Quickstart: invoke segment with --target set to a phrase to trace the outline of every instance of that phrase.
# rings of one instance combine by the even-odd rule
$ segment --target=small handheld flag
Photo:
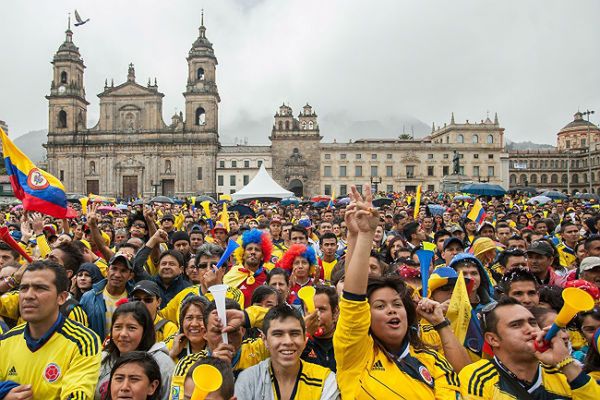
[[[415,205],[414,210],[414,216],[413,216],[415,220],[417,219],[419,212],[421,200],[422,185],[418,185],[416,193]]]
[[[470,220],[476,222],[477,225],[481,225],[483,222],[486,215],[482,205],[479,199],[478,199],[474,202],[473,206],[467,216]]]
[[[49,173],[36,167],[34,163],[10,140],[4,131],[0,127],[0,134],[2,142],[3,155],[6,169],[8,174],[15,197],[22,201],[24,210],[40,212],[56,218],[72,218],[76,216],[75,212],[68,207],[65,189],[61,181]]]

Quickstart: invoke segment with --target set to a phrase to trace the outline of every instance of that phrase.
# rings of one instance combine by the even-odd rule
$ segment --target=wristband
[[[433,326],[434,330],[438,331],[442,329],[443,328],[447,327],[451,325],[449,320],[447,318],[443,321]]]
[[[576,361],[575,360],[573,357],[569,356],[566,357],[566,358],[555,365],[555,369],[556,368],[560,370],[570,364]]]

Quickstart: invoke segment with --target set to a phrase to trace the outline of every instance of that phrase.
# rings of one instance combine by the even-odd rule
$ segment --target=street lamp
[[[382,180],[382,178],[378,176],[372,176],[370,177],[371,189],[373,193],[377,193],[378,191],[378,185],[381,184]]]
[[[581,114],[587,116],[587,134],[588,156],[588,192],[593,194],[592,190],[591,167],[591,153],[590,120],[590,115],[595,113],[595,111],[591,110],[587,110]]]
[[[161,183],[160,182],[156,183],[155,184],[153,180],[151,180],[151,185],[154,189],[154,196],[156,197],[158,194],[158,189],[161,185]]]

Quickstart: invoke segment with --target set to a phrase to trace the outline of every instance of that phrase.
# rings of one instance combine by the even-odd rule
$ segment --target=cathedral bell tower
[[[88,103],[85,98],[85,91],[83,81],[84,69],[85,67],[78,48],[73,42],[73,33],[70,28],[70,19],[64,43],[60,46],[53,59],[53,78],[50,93],[47,97],[49,104],[49,136],[56,134],[75,133],[86,129]]]
[[[186,130],[206,134],[209,138],[218,139],[218,106],[220,99],[216,82],[216,66],[218,63],[214,53],[212,44],[206,37],[206,30],[203,19],[203,14],[199,31],[199,36],[194,42],[187,58],[188,64],[188,77],[186,90],[183,94],[185,98]]]

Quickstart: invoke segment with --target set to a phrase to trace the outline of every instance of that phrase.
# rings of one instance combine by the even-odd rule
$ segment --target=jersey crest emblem
[[[61,370],[59,366],[55,363],[51,363],[46,366],[46,367],[44,371],[44,378],[48,383],[52,383],[57,381],[60,378],[61,374]]]
[[[50,184],[46,178],[39,169],[33,168],[29,173],[27,179],[27,183],[30,188],[34,190],[42,190],[48,187]]]
[[[426,367],[420,365],[419,370],[420,375],[427,384],[431,386],[433,383],[433,379],[430,373]]]

